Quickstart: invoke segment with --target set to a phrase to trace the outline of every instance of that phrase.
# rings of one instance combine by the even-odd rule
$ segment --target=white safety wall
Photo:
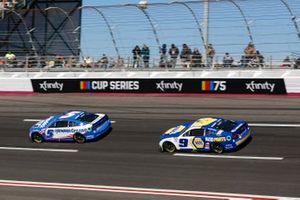
[[[286,87],[288,93],[300,93],[300,70],[231,70],[227,71],[221,70],[219,71],[125,71],[97,72],[25,72],[4,72],[0,73],[0,92],[32,92],[33,90],[30,79],[33,78],[49,79],[53,78],[73,78],[71,79],[77,78],[81,79],[86,78],[284,78]]]

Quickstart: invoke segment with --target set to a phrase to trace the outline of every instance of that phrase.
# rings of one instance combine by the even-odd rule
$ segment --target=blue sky
[[[235,0],[244,12],[248,21],[257,49],[260,50],[265,57],[276,59],[281,59],[293,52],[300,54],[300,42],[288,11],[279,0]],[[236,7],[228,1],[210,2],[210,41],[214,46],[220,58],[226,52],[233,54],[238,58],[249,41],[249,37],[242,16]],[[131,49],[136,45],[140,45],[147,44],[150,48],[152,57],[158,57],[158,48],[151,27],[142,12],[133,7],[111,8],[103,8],[99,7],[109,21],[116,39],[117,45],[123,57],[131,56]],[[192,48],[199,48],[203,53],[203,44],[195,22],[191,14],[186,8],[181,5],[170,5],[166,6],[149,6],[147,10],[157,30],[160,42],[165,43],[169,46],[174,42],[181,50],[181,46],[184,42]],[[116,56],[111,37],[104,21],[99,14],[90,9],[83,9],[82,18],[82,51],[85,56],[89,55],[98,58],[104,53],[111,56]],[[119,4],[138,3],[138,0],[83,0],[84,5],[102,6]],[[196,14],[200,24],[202,24],[203,14],[203,3],[191,3],[190,6]],[[300,7],[299,0],[286,0],[289,4],[294,14],[300,18]],[[169,3],[172,1],[162,0],[148,0],[149,3]],[[299,27],[300,25],[300,20],[297,20]]]

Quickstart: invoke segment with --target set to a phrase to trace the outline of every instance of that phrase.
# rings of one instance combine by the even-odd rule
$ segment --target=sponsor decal
[[[193,143],[194,146],[198,149],[200,149],[204,147],[204,143],[202,139],[200,138],[194,138]]]
[[[137,79],[108,79],[110,78],[102,79],[77,79],[31,79],[34,92],[47,93],[59,93],[63,92],[67,93],[76,92],[108,92],[142,93],[192,93],[196,94],[207,93],[212,93],[219,94],[217,93],[257,94],[286,94],[285,84],[283,79],[217,79],[199,79],[195,78],[167,79],[143,79],[145,78]]]
[[[232,137],[230,136],[226,136],[226,140],[229,141],[231,141]]]
[[[230,149],[234,148],[232,144],[226,144],[225,147],[225,149]]]
[[[209,92],[218,91],[226,91],[227,87],[226,85],[226,81],[218,81],[210,80],[206,80],[201,82],[201,91],[211,91]]]
[[[204,148],[209,150],[210,148],[210,143],[206,142],[208,143],[205,143],[205,147]]]
[[[263,83],[258,83],[254,81],[252,81],[248,83],[244,83],[246,84],[246,89],[249,90],[254,93],[255,92],[258,90],[265,91],[269,91],[267,92],[273,93],[275,88],[276,83],[270,83],[267,81],[266,81]]]
[[[101,91],[105,91],[110,90],[114,91],[121,90],[139,90],[140,86],[139,85],[139,81],[99,81],[94,80],[96,81],[80,81],[80,90],[86,90]]]
[[[39,83],[40,89],[41,89],[46,92],[50,89],[56,89],[60,91],[63,91],[63,88],[64,84],[62,83],[56,82],[58,81],[53,82],[49,82],[45,81],[41,83]]]
[[[163,92],[166,90],[175,90],[179,92],[181,92],[183,87],[183,83],[175,82],[177,81],[169,82],[165,82],[164,80],[160,81],[162,82],[156,83],[156,89],[158,89]]]
[[[213,139],[215,140],[213,141],[218,142],[225,142],[226,140],[226,138],[224,137],[218,137]]]
[[[207,137],[204,139],[208,142],[225,142],[226,141],[226,137],[217,137],[215,138],[211,137]]]

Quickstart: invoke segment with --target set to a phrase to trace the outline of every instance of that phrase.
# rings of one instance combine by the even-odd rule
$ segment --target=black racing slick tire
[[[37,133],[32,133],[31,138],[32,142],[37,143],[42,143],[44,140],[41,134]]]
[[[219,143],[212,143],[211,146],[211,150],[212,148],[213,152],[220,154],[222,154],[224,151],[224,147]]]
[[[164,142],[163,145],[163,151],[165,151],[169,153],[174,153],[176,150],[176,148],[174,144],[170,142]]]
[[[79,133],[75,133],[73,136],[74,141],[81,144],[86,142],[86,138],[81,134]]]

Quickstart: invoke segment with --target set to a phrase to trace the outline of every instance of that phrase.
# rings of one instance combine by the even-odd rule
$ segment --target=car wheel
[[[74,134],[73,138],[75,142],[82,144],[83,143],[87,140],[86,139],[82,134],[78,133]]]
[[[164,143],[163,144],[163,150],[169,153],[172,153],[176,151],[176,148],[174,144],[170,142],[166,142]]]
[[[222,145],[219,143],[212,143],[211,145],[211,149],[216,153],[220,154],[223,153],[224,149]]]
[[[32,133],[31,138],[32,142],[37,143],[42,143],[43,142],[43,138],[41,134],[37,133]]]

